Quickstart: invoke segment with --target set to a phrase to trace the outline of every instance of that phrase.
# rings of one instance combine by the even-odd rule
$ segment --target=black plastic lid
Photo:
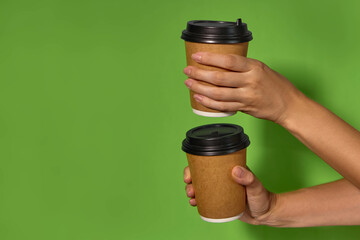
[[[248,136],[244,132],[242,127],[237,125],[231,124],[210,124],[206,125],[200,126],[187,131],[186,136],[182,143],[182,150],[187,153],[195,155],[208,156],[223,155],[227,154],[232,153],[245,148],[249,146],[250,142]]]
[[[183,40],[191,42],[208,43],[215,43],[219,44],[248,42],[253,39],[252,34],[247,28],[247,24],[242,22],[240,18],[235,22],[220,21],[198,20],[187,21],[187,29],[183,30],[181,37]]]

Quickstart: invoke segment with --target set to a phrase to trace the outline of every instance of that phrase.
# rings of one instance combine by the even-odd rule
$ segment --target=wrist
[[[258,225],[264,225],[274,227],[286,227],[290,225],[290,224],[283,215],[283,209],[285,209],[286,201],[285,196],[284,198],[283,194],[270,193],[270,206],[268,212],[261,216],[256,219]]]
[[[311,104],[312,100],[302,93],[301,91],[297,90],[292,95],[287,101],[285,110],[275,123],[276,123],[288,130],[293,128],[299,118],[299,116],[306,114],[309,112],[309,107]]]
[[[279,208],[278,203],[279,205],[280,195],[275,193],[270,193],[269,200],[270,200],[269,209],[266,213],[256,218],[256,224],[259,225],[276,226],[277,224],[276,209]]]

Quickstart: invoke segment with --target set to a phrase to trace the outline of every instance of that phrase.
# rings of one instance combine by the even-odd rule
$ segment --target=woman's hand
[[[239,166],[235,166],[232,171],[232,176],[234,181],[246,187],[247,203],[245,212],[239,220],[251,224],[257,225],[261,224],[270,225],[277,225],[271,218],[271,214],[274,208],[276,203],[277,195],[266,190],[263,186],[261,182],[256,178],[252,172],[244,168]],[[189,167],[185,167],[184,172],[184,180],[187,184],[185,188],[187,193],[187,195],[190,199],[189,201],[192,206],[196,206],[196,194],[192,185],[192,181],[190,173]]]
[[[192,55],[193,59],[200,64],[209,65],[226,69],[231,71],[211,71],[205,70],[192,66],[188,66],[184,69],[184,73],[189,77],[185,82],[188,88],[195,92],[194,99],[209,108],[225,112],[234,111],[240,111],[251,115],[255,117],[270,120],[280,124],[286,117],[288,110],[292,108],[292,103],[298,98],[304,96],[292,83],[283,76],[271,69],[263,63],[257,60],[248,58],[233,54],[219,54],[208,52],[198,52]],[[200,83],[202,81],[213,84],[213,86],[204,85]]]

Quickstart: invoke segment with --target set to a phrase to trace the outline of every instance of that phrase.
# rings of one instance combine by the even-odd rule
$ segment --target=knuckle
[[[226,111],[227,110],[225,104],[224,103],[220,103],[218,107],[218,110],[221,111]]]
[[[250,75],[247,76],[247,77],[241,80],[243,84],[243,87],[251,87],[252,84],[252,80],[254,78]]]
[[[254,78],[249,79],[247,84],[248,84],[249,87],[253,89],[256,89],[258,86],[260,82],[260,79],[257,77],[252,77]]]
[[[216,109],[222,112],[225,112],[225,107],[223,103],[219,103]]]
[[[218,110],[225,112],[230,111],[231,111],[231,108],[230,110],[226,103],[222,102],[219,104]]]
[[[255,60],[253,64],[253,68],[256,70],[260,71],[264,71],[266,67],[266,66],[263,62],[256,60]]]
[[[254,178],[255,179],[253,174],[249,172],[248,174],[247,172],[248,177],[247,175],[247,179],[249,183],[250,184],[254,182]]]
[[[235,67],[237,58],[236,55],[232,54],[230,54],[226,55],[226,56],[224,64],[225,67],[230,69]]]
[[[214,73],[213,77],[213,81],[215,84],[219,84],[224,81],[224,72],[221,72],[217,71],[215,72]]]
[[[255,100],[255,95],[252,90],[246,89],[246,91],[245,89],[241,95],[242,95],[243,102],[247,105],[248,105],[248,106],[253,104]]]
[[[253,219],[251,222],[252,225],[257,225],[255,226],[260,225],[260,223],[257,219]]]
[[[192,83],[190,87],[190,89],[196,92],[196,90],[197,92],[200,87],[201,89],[201,85],[199,88],[199,84],[197,80],[193,78],[192,79]]]
[[[201,56],[201,62],[207,62],[208,61],[210,57],[208,52],[203,52]]]
[[[254,96],[252,95],[254,94],[249,94],[249,96],[247,96],[247,105],[250,106],[254,106],[256,101]]]
[[[221,100],[223,96],[223,91],[221,89],[217,88],[214,87],[211,91],[211,95],[214,99],[219,100]]]
[[[198,79],[200,76],[199,70],[195,68],[193,68],[191,75],[193,78]]]

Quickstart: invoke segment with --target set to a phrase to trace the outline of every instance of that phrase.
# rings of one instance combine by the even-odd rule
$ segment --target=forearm
[[[290,105],[283,122],[279,123],[328,164],[356,186],[360,188],[360,133],[354,128],[326,108],[301,94],[299,94],[299,97]]]
[[[360,190],[345,179],[295,191],[281,194],[276,194],[275,200],[272,209],[266,215],[259,219],[259,224],[262,224],[277,227],[306,227],[319,226],[342,225],[360,225]]]

